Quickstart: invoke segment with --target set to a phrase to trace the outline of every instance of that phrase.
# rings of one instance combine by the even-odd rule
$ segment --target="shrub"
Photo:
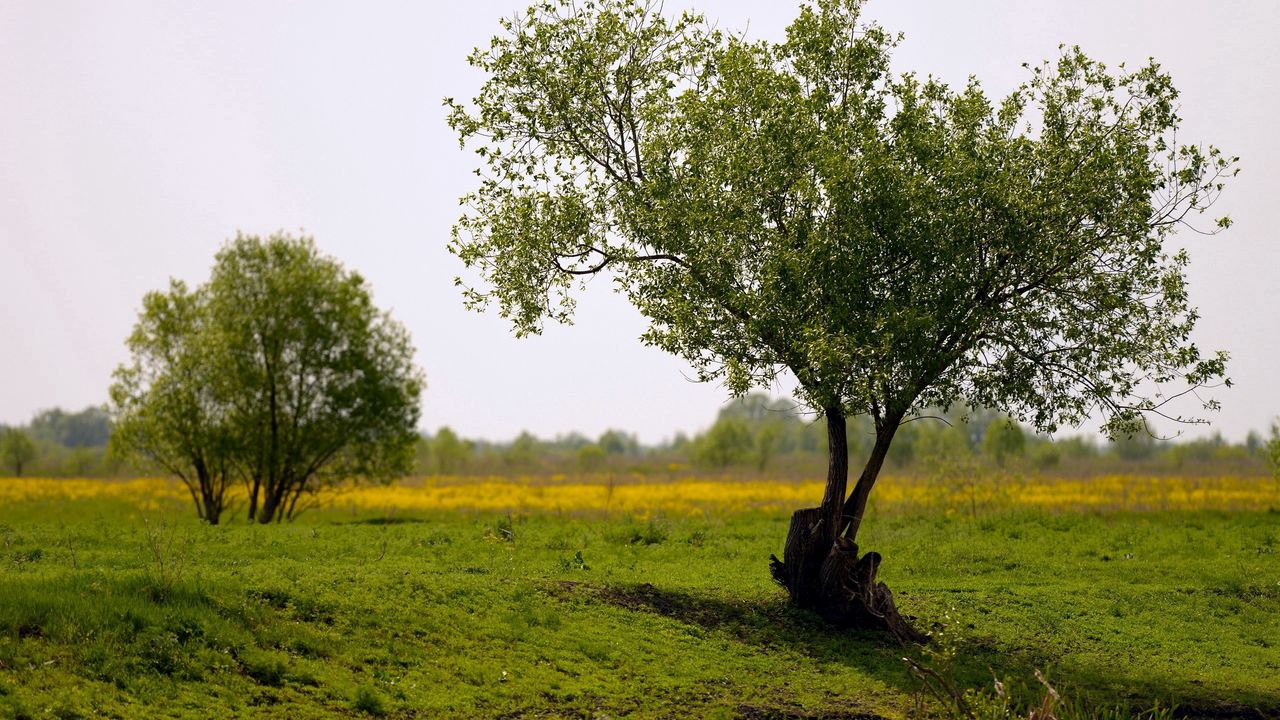
[[[356,691],[353,701],[353,705],[356,710],[360,711],[372,716],[379,717],[385,716],[388,712],[381,696],[372,688],[368,686],[360,686]]]

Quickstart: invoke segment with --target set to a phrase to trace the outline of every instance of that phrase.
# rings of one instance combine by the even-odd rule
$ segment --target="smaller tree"
[[[987,427],[982,440],[982,447],[984,454],[994,460],[998,466],[1003,467],[1009,459],[1022,457],[1025,453],[1026,439],[1022,428],[1014,421],[1008,418],[994,420]]]
[[[6,468],[11,468],[16,477],[21,477],[24,469],[35,457],[36,453],[35,445],[25,432],[16,428],[8,428],[0,432],[0,460]]]
[[[1151,430],[1144,430],[1138,429],[1125,434],[1118,434],[1110,439],[1111,451],[1120,458],[1126,461],[1142,461],[1151,458],[1156,452],[1155,436]]]
[[[423,377],[413,364],[414,351],[406,329],[374,305],[368,285],[360,275],[346,270],[337,260],[320,254],[311,238],[278,233],[264,239],[240,234],[219,251],[207,289],[208,354],[216,394],[227,405],[235,463],[248,484],[250,517],[264,523],[291,517],[300,509],[300,500],[329,484],[346,479],[388,480],[411,470]]]
[[[1270,436],[1263,447],[1263,453],[1273,477],[1280,483],[1280,420],[1272,423],[1270,429]]]
[[[772,422],[762,425],[755,433],[755,455],[757,470],[763,473],[777,452],[780,441],[780,432],[778,423]]]
[[[532,468],[537,462],[539,458],[539,444],[537,439],[527,431],[522,431],[518,437],[503,452],[503,461],[510,468],[527,470]]]
[[[914,460],[930,475],[955,475],[955,470],[966,464],[965,461],[972,459],[967,432],[958,425],[920,423],[916,429],[913,450]]]
[[[57,408],[42,411],[33,418],[29,426],[30,434],[38,440],[48,441],[69,448],[103,447],[107,445],[112,431],[110,416],[106,408],[98,406],[90,406],[78,412],[70,412]]]
[[[1057,445],[1051,441],[1043,441],[1036,444],[1031,447],[1030,457],[1035,466],[1041,469],[1047,469],[1055,467],[1059,465],[1062,458],[1062,454]]]
[[[600,437],[597,443],[607,454],[614,455],[633,454],[638,451],[638,443],[635,437],[619,430],[613,429],[607,429]]]
[[[438,474],[446,475],[457,472],[465,467],[470,457],[472,448],[470,444],[460,439],[451,428],[444,426],[439,429],[432,441],[432,450],[435,460],[435,468]]]
[[[294,516],[302,497],[339,478],[391,478],[412,468],[422,377],[412,364],[412,348],[405,330],[373,305],[365,280],[318,252],[310,238],[276,234],[264,240],[240,234],[218,253],[211,280],[192,292],[181,281],[172,281],[168,292],[147,294],[138,323],[128,342],[133,361],[117,370],[110,396],[117,427],[112,443],[119,453],[152,461],[185,481],[202,518],[217,524],[233,477],[243,479],[249,491],[249,517],[264,523]]]
[[[597,444],[593,443],[580,447],[577,452],[577,464],[580,470],[584,472],[597,472],[604,468],[607,463],[608,457],[606,452]]]
[[[720,469],[743,462],[751,455],[753,448],[753,437],[750,429],[744,421],[735,417],[720,418],[704,435],[695,440],[692,455],[694,461],[705,466]]]
[[[206,323],[207,298],[201,291],[191,291],[183,281],[171,280],[168,293],[155,291],[145,295],[139,319],[127,342],[132,362],[117,369],[109,392],[116,426],[110,440],[112,453],[139,463],[156,465],[179,478],[189,490],[199,516],[208,523],[218,525],[226,505],[228,488],[233,485],[227,405],[215,395],[211,376],[216,370],[205,351],[208,341]]]

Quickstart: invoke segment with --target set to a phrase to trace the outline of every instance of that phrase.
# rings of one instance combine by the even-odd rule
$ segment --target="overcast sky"
[[[0,5],[0,423],[25,423],[37,409],[101,403],[144,293],[177,276],[196,284],[206,278],[215,249],[238,229],[257,234],[305,228],[327,252],[370,279],[376,298],[412,331],[430,386],[424,398],[424,428],[450,424],[467,436],[509,438],[524,428],[544,436],[577,430],[593,435],[611,426],[635,430],[646,443],[708,425],[725,396],[722,388],[691,383],[684,364],[637,342],[644,320],[602,282],[581,299],[576,325],[517,342],[499,317],[466,312],[452,280],[461,265],[444,250],[460,195],[472,187],[475,158],[460,148],[444,121],[442,97],[471,98],[483,79],[465,64],[466,53],[495,33],[498,18],[526,5],[528,0],[470,0],[466,2],[166,2],[10,0]],[[1235,388],[1219,394],[1224,406],[1214,427],[1236,439],[1280,413],[1280,306],[1275,302],[1280,256],[1275,236],[1280,180],[1278,2],[1091,1],[1083,2],[872,0],[866,15],[907,38],[896,54],[896,69],[936,74],[956,84],[975,74],[992,95],[1003,95],[1024,77],[1019,64],[1054,56],[1059,43],[1074,43],[1108,64],[1157,57],[1183,94],[1183,140],[1208,141],[1242,157],[1243,171],[1219,204],[1238,224],[1216,238],[1190,237],[1192,297],[1202,310],[1200,345],[1230,350]],[[726,29],[747,29],[753,37],[778,38],[797,7],[787,0],[671,0],[668,9],[696,6]]]

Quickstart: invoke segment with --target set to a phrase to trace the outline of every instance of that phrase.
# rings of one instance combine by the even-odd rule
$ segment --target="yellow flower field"
[[[643,515],[654,513],[689,514],[759,511],[782,512],[817,503],[822,494],[822,482],[719,478],[693,478],[654,482],[636,478],[573,478],[557,477],[455,477],[407,479],[389,486],[345,487],[326,491],[318,497],[320,507],[395,512],[468,510],[543,513],[613,512]],[[1198,477],[1113,475],[1090,478],[1002,477],[986,476],[943,482],[900,476],[882,477],[872,498],[879,510],[939,509],[956,514],[1025,507],[1052,510],[1261,510],[1280,506],[1280,484],[1267,477]],[[123,480],[12,478],[0,479],[0,504],[34,501],[114,500],[148,510],[191,501],[186,488],[177,480],[149,478]]]

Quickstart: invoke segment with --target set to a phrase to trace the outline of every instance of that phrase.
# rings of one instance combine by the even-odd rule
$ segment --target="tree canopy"
[[[300,508],[299,501],[332,481],[356,478],[388,479],[406,470],[412,461],[423,378],[413,364],[413,347],[404,328],[374,306],[366,281],[331,258],[321,255],[310,238],[276,234],[264,239],[240,234],[218,252],[210,281],[193,291],[175,280],[167,293],[149,293],[129,344],[133,360],[119,369],[112,393],[119,447],[159,463],[203,493],[212,485],[219,498],[224,478],[234,475],[248,486],[250,517],[265,522],[291,516]]]
[[[1198,317],[1187,292],[1187,253],[1167,250],[1164,242],[1211,207],[1237,162],[1212,146],[1178,144],[1178,91],[1158,63],[1110,69],[1075,47],[1061,47],[1057,59],[1028,67],[1025,81],[1003,99],[991,100],[973,77],[962,88],[890,68],[897,36],[861,18],[864,0],[816,0],[802,5],[783,42],[754,41],[713,29],[699,14],[663,15],[661,3],[645,0],[545,0],[503,23],[503,32],[468,58],[488,79],[470,105],[448,100],[450,124],[481,158],[479,188],[463,198],[465,213],[455,227],[451,248],[480,278],[464,290],[472,306],[495,305],[521,336],[571,318],[575,291],[589,277],[606,272],[650,323],[642,340],[689,361],[701,380],[721,381],[737,396],[791,373],[802,400],[828,420],[828,485],[820,508],[798,511],[775,575],[799,602],[846,621],[876,616],[902,637],[919,638],[897,616],[888,593],[873,581],[879,555],[858,559],[855,538],[871,491],[898,427],[930,408],[979,407],[1001,411],[1044,432],[1097,416],[1112,435],[1133,434],[1150,414],[1192,422],[1169,402],[1189,395],[1209,411],[1218,405],[1196,391],[1224,381],[1226,353],[1203,353],[1190,338]],[[876,438],[854,490],[847,493],[847,416],[869,416]],[[1231,224],[1225,217],[1200,230],[1211,233]]]
[[[504,24],[505,32],[469,58],[489,79],[470,107],[450,100],[452,126],[481,156],[485,167],[450,246],[484,281],[466,292],[473,304],[495,303],[519,334],[538,333],[544,322],[569,320],[577,281],[605,270],[652,323],[643,340],[686,358],[705,380],[723,380],[737,393],[791,370],[812,407],[892,419],[958,402],[1000,409],[1045,431],[1100,413],[1114,431],[1131,431],[1145,412],[1165,412],[1169,395],[1153,388],[1176,380],[1200,387],[1223,376],[1224,354],[1204,354],[1188,339],[1196,319],[1185,289],[1186,253],[1165,251],[1162,240],[1211,205],[1234,161],[1215,148],[1176,144],[1177,91],[1158,64],[1112,70],[1068,46],[1055,61],[1029,67],[1027,81],[1000,102],[988,99],[975,79],[957,90],[936,79],[889,71],[896,36],[860,19],[861,0],[827,0],[803,6],[783,43],[756,42],[714,31],[695,13],[669,19],[651,2],[605,0],[589,3],[543,2]]]

